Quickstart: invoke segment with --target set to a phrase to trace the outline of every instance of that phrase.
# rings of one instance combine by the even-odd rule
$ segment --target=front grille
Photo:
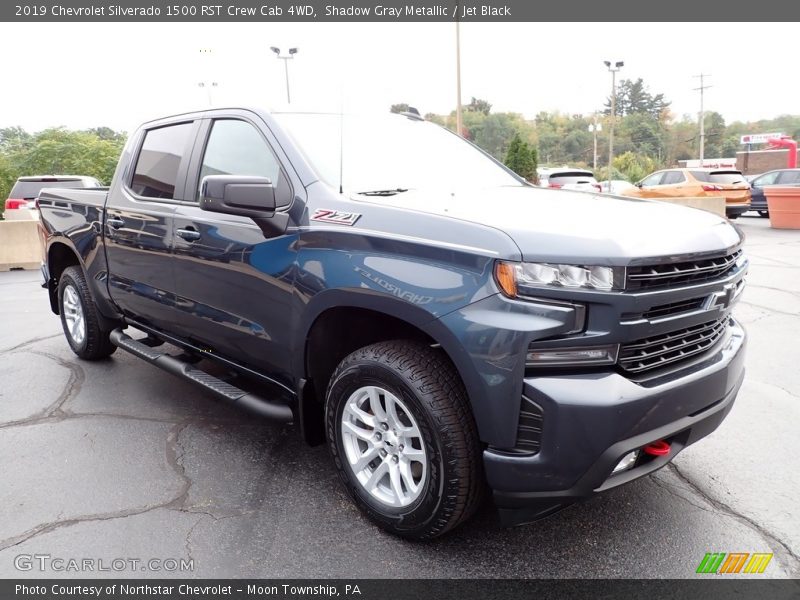
[[[526,453],[538,453],[541,446],[542,424],[543,421],[542,410],[540,406],[525,396],[522,396],[521,407],[518,424],[517,439],[515,450]]]
[[[634,313],[624,313],[622,316],[622,321],[633,321],[641,319],[655,320],[701,309],[708,297],[706,296],[674,302],[656,306],[644,312]]]
[[[711,280],[725,276],[734,269],[736,262],[743,252],[739,250],[724,256],[705,259],[662,264],[642,266],[629,267],[627,271],[626,284],[626,289],[634,289],[668,287]]]
[[[618,363],[621,369],[630,374],[638,374],[682,361],[702,353],[710,348],[722,338],[730,321],[730,317],[726,316],[720,319],[662,334],[638,340],[621,346],[619,356]]]

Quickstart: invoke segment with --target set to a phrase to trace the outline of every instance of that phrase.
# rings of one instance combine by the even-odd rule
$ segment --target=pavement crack
[[[94,515],[84,515],[62,520],[57,520],[50,522],[41,524],[27,531],[20,534],[4,540],[0,540],[0,551],[17,546],[23,543],[39,536],[61,528],[88,522],[97,522],[121,519],[146,513],[161,508],[166,508],[175,500],[170,500],[166,502],[148,506]]]
[[[662,480],[659,474],[654,474],[651,480],[655,484],[669,494],[682,500],[694,507],[705,512],[714,513],[718,512],[713,507],[703,506],[695,502],[688,497],[680,493],[675,489],[671,488],[667,482]]]
[[[769,382],[763,381],[756,379],[749,379],[751,382],[775,388],[785,393],[793,398],[800,400],[800,395],[784,387],[773,382]]]
[[[47,416],[56,416],[60,414],[64,414],[63,407],[70,401],[80,392],[86,380],[86,376],[85,372],[81,366],[74,362],[65,360],[59,357],[49,353],[40,351],[31,351],[30,353],[44,357],[56,363],[67,370],[70,374],[68,380],[63,389],[52,405],[44,411]]]
[[[794,552],[786,543],[753,519],[736,511],[733,507],[713,497],[681,471],[673,461],[666,466],[671,471],[695,493],[720,513],[723,513],[757,532],[769,542],[775,552],[786,565],[792,577],[800,577],[800,556]]]
[[[189,491],[193,483],[186,471],[183,461],[185,450],[180,442],[180,435],[191,423],[188,421],[183,421],[176,424],[168,433],[166,443],[166,459],[169,465],[183,482],[183,486],[180,493],[173,500],[168,506],[182,508],[185,506],[188,496]]]
[[[795,296],[800,298],[800,292],[776,287],[772,286],[761,285],[748,282],[747,284],[747,288],[753,288],[764,289],[784,293]]]
[[[190,561],[190,564],[194,565],[194,557],[192,551],[191,540],[191,536],[196,528],[204,518],[201,514],[187,532],[186,537],[185,535],[184,545],[188,560]]]
[[[214,418],[198,417],[193,419],[179,418],[174,419],[131,415],[110,413],[94,412],[83,413],[63,412],[56,415],[50,415],[39,413],[27,418],[0,424],[0,430],[4,429],[50,423],[55,423],[84,418],[100,418],[138,421],[171,424],[179,424],[183,423],[190,424],[213,423],[223,424],[240,422],[235,418]]]
[[[57,397],[48,407],[24,419],[9,422],[0,424],[0,429],[50,420],[62,420],[66,415],[64,406],[77,396],[86,380],[85,372],[81,366],[72,362],[66,361],[52,354],[40,351],[28,351],[27,353],[41,356],[54,362],[68,371],[69,375],[66,383]]]
[[[36,337],[20,343],[12,347],[0,350],[0,354],[10,353],[15,351],[22,350],[33,344],[51,339],[62,336],[64,333],[58,333],[47,336]]]
[[[776,314],[778,314],[794,318],[800,317],[800,313],[794,313],[773,308],[754,303],[746,300],[741,300],[740,304],[747,305],[753,307]]]

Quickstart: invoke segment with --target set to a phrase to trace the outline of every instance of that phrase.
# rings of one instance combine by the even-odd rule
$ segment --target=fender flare
[[[360,308],[373,311],[403,321],[423,332],[439,345],[454,365],[467,391],[467,395],[472,406],[473,400],[469,390],[481,389],[480,376],[473,367],[471,359],[458,338],[436,317],[426,310],[408,302],[387,294],[368,289],[349,288],[345,289],[338,288],[323,291],[312,297],[301,317],[295,335],[292,367],[297,381],[305,381],[308,375],[306,369],[306,354],[310,331],[319,317],[329,309],[338,308]]]

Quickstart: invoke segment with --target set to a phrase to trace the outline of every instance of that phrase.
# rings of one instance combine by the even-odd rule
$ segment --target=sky
[[[32,132],[51,126],[78,128],[105,126],[130,132],[142,121],[213,105],[286,107],[283,61],[277,60],[270,47],[300,49],[288,65],[293,108],[370,112],[387,110],[392,103],[407,102],[424,113],[448,113],[456,107],[455,24],[445,23],[0,23],[0,56],[4,57],[0,94],[0,127],[19,125]],[[720,112],[727,120],[753,120],[800,113],[800,81],[781,57],[796,56],[796,23],[741,23],[707,24],[667,23],[465,23],[461,25],[462,99],[466,104],[472,96],[488,100],[496,111],[520,112],[530,119],[541,111],[587,114],[601,109],[612,85],[603,60],[625,61],[620,78],[643,78],[652,93],[664,92],[675,115],[698,114],[699,102],[697,73],[708,73],[705,109]]]

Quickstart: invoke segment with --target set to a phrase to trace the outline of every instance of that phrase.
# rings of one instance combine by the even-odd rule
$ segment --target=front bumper
[[[744,352],[746,341],[744,330],[734,322],[730,334],[711,352],[675,373],[637,383],[615,372],[559,375],[524,379],[524,395],[542,407],[543,419],[541,447],[537,454],[526,456],[489,448],[483,452],[487,479],[504,525],[514,525],[536,520],[576,502],[648,474],[664,466],[683,449],[715,430],[731,409],[744,376]],[[625,454],[658,440],[666,440],[672,447],[668,456],[640,458],[632,469],[611,475],[613,468]]]

